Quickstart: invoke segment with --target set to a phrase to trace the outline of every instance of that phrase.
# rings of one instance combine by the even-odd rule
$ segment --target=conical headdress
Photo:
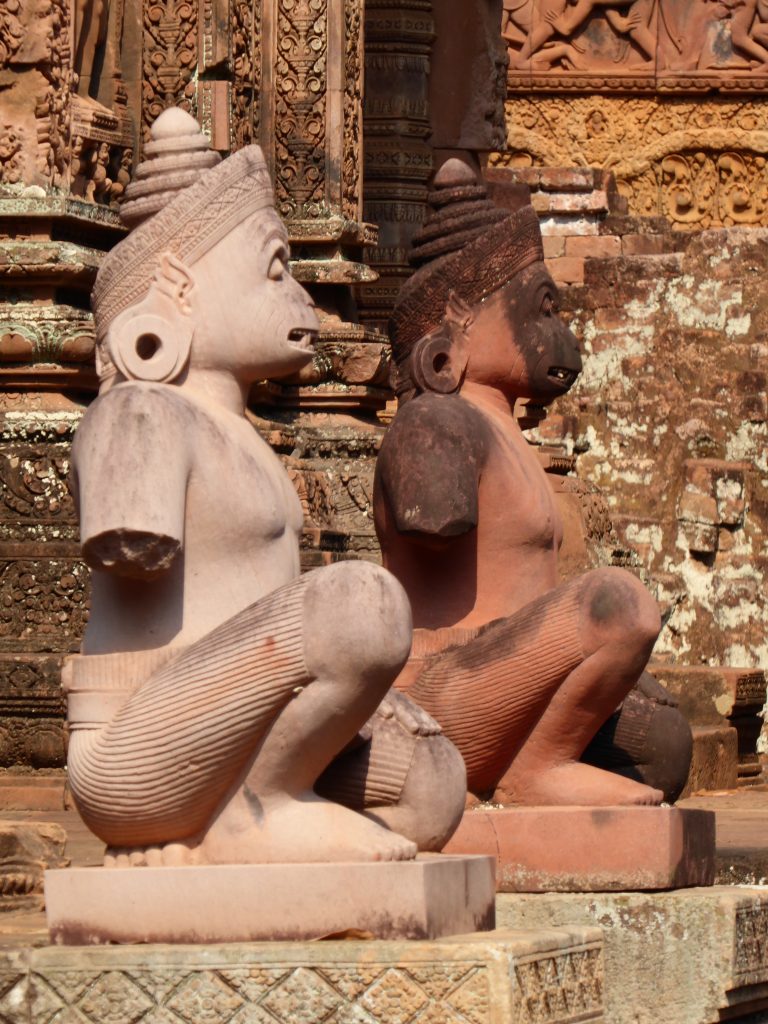
[[[146,148],[148,159],[139,166],[134,180],[128,188],[121,216],[134,230],[104,258],[91,296],[98,337],[104,336],[115,317],[142,299],[149,289],[163,253],[171,253],[190,266],[254,211],[274,206],[272,187],[263,154],[259,146],[248,146],[222,161],[210,146],[192,117],[179,109],[171,108],[160,115],[151,128],[151,141]]]

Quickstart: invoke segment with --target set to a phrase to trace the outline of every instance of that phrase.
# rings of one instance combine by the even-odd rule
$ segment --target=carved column
[[[365,320],[384,328],[399,289],[410,272],[408,256],[411,240],[425,218],[427,182],[432,166],[432,152],[430,144],[429,89],[430,53],[435,31],[431,0],[369,0],[366,4],[364,210],[365,218],[379,226],[379,247],[366,250],[366,260],[379,274],[379,281],[361,286],[361,314]]]
[[[362,260],[363,246],[375,244],[377,231],[362,218],[362,0],[261,0],[248,13],[233,0],[237,29],[233,35],[235,76],[232,136],[235,146],[251,140],[261,145],[272,173],[278,209],[285,220],[292,248],[292,274],[313,293],[321,318],[321,338],[314,363],[289,383],[264,385],[256,394],[260,400],[295,406],[354,409],[385,406],[388,365],[385,338],[359,325],[351,287],[376,277]],[[246,39],[251,38],[256,44],[249,54]]]

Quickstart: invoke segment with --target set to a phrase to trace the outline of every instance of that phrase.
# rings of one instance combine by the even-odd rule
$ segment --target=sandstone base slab
[[[606,963],[605,1013],[608,1024],[705,1024],[725,1020],[755,1023],[768,1019],[768,888],[719,886],[658,893],[506,894],[497,896],[497,918],[500,928],[549,928],[568,922],[569,926],[597,925],[603,929]]]
[[[206,866],[170,868],[78,868],[45,873],[46,910],[51,939],[54,943],[81,945],[109,942],[128,943],[145,942],[208,943],[258,940],[314,939],[354,932],[377,938],[430,938],[494,928],[494,897],[493,860],[484,856],[463,857],[432,855],[409,862]]]
[[[495,857],[497,890],[505,892],[557,892],[655,890],[713,884],[715,873],[715,818],[712,812],[653,807],[617,808],[554,807],[520,808],[493,810],[468,810],[445,852],[456,854],[488,854]]]
[[[56,947],[0,953],[0,1020],[21,1024],[57,1024],[70,1021],[82,1024],[252,1024],[462,1024],[602,1024],[603,960],[599,929],[568,928],[539,932],[493,932],[431,942],[360,942],[278,943],[170,947],[163,945],[75,948]]]

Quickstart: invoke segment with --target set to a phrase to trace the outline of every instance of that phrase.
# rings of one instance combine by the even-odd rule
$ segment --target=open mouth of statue
[[[318,331],[314,329],[300,327],[291,330],[288,334],[288,340],[295,346],[307,351],[312,351],[314,344],[318,337]]]
[[[568,388],[574,383],[578,375],[576,371],[568,368],[553,366],[548,369],[548,376],[564,387]]]

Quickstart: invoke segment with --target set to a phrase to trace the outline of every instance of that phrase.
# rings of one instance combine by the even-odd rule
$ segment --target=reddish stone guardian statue
[[[419,237],[413,260],[421,265],[402,290],[390,324],[399,409],[384,441],[377,467],[374,513],[385,564],[403,584],[412,604],[415,630],[412,654],[396,685],[438,720],[465,758],[470,792],[502,803],[612,805],[660,804],[667,789],[682,788],[690,755],[690,730],[651,679],[643,680],[654,699],[639,695],[647,714],[628,714],[614,729],[613,743],[639,755],[660,741],[665,765],[655,776],[667,780],[670,762],[674,782],[654,782],[654,773],[636,769],[637,756],[624,775],[581,761],[587,746],[640,679],[661,626],[656,602],[636,577],[620,568],[602,568],[560,585],[557,561],[563,531],[552,489],[514,414],[518,400],[547,404],[570,389],[582,367],[577,342],[558,314],[558,292],[545,267],[538,218],[530,205],[511,214],[492,205],[466,165],[455,158],[441,167],[432,196],[433,214]]]

